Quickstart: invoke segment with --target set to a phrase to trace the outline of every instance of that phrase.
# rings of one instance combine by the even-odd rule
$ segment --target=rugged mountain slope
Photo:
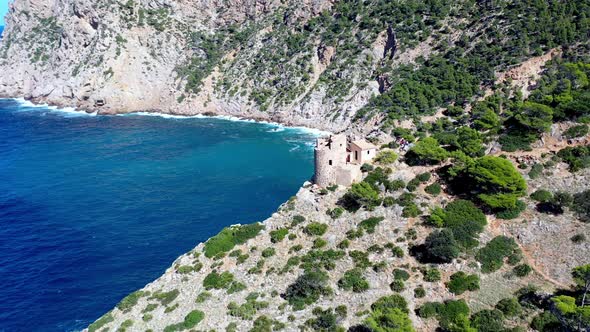
[[[555,47],[585,40],[588,36],[588,1],[423,1],[341,1],[319,0],[295,1],[262,0],[208,1],[110,1],[17,0],[11,6],[4,40],[0,46],[0,95],[17,96],[108,113],[147,110],[186,114],[209,112],[264,118],[337,130],[346,129],[355,118],[376,121],[416,114],[430,114],[450,103],[466,104],[494,82],[494,74],[535,55],[540,55]]]

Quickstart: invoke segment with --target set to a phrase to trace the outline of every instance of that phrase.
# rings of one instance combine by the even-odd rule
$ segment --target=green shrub
[[[469,308],[464,299],[460,300],[448,300],[443,303],[427,302],[418,309],[418,315],[423,318],[427,318],[436,317],[440,324],[441,328],[446,330],[460,322],[469,316]]]
[[[416,204],[413,203],[403,208],[402,217],[407,218],[414,218],[419,216],[422,212]]]
[[[304,274],[300,275],[293,284],[289,285],[284,295],[289,304],[293,306],[294,310],[302,310],[305,306],[315,302],[323,295],[327,295],[331,294],[331,290],[328,286],[329,277],[325,272],[319,271],[305,271]]]
[[[295,215],[292,220],[291,225],[293,227],[294,227],[306,221],[305,217],[304,217],[300,215]]]
[[[423,173],[422,173],[416,176],[416,179],[421,182],[425,182],[429,181],[431,177],[431,173],[427,172]]]
[[[128,312],[137,304],[139,299],[144,296],[149,295],[149,294],[150,293],[139,290],[128,295],[117,304],[116,307],[123,312]]]
[[[348,309],[347,309],[346,305],[340,305],[336,307],[334,311],[335,311],[336,315],[342,318],[343,318],[347,317],[348,313]]]
[[[450,292],[456,295],[460,295],[467,291],[474,291],[479,289],[479,277],[476,275],[469,275],[461,271],[452,274],[449,281],[446,285]]]
[[[573,200],[572,208],[576,213],[577,217],[582,221],[587,223],[590,222],[590,189],[585,191],[581,192],[574,195]]]
[[[358,224],[359,228],[363,229],[367,231],[367,233],[371,234],[375,232],[376,227],[380,222],[384,220],[384,217],[371,217],[362,221]]]
[[[239,282],[236,281],[232,282],[227,290],[227,294],[232,294],[240,292],[246,289],[247,287],[246,285],[240,282]]]
[[[350,245],[350,241],[347,239],[342,240],[337,246],[340,249],[347,249]]]
[[[272,243],[277,243],[282,241],[288,234],[289,233],[287,228],[279,228],[281,229],[274,230],[269,233],[271,240]]]
[[[142,313],[150,312],[154,310],[158,307],[158,304],[152,303],[150,303],[146,305],[146,306],[142,311]]]
[[[519,315],[522,311],[522,307],[516,298],[506,298],[501,300],[496,304],[495,308],[499,310],[507,317],[514,317]]]
[[[404,181],[402,180],[396,179],[398,180],[393,180],[387,183],[386,188],[388,191],[393,192],[401,189],[406,187],[406,185]]]
[[[384,150],[379,152],[375,158],[375,162],[380,163],[378,164],[388,165],[393,163],[397,160],[398,156],[394,151],[390,150]]]
[[[171,303],[177,298],[180,293],[178,289],[176,289],[166,292],[156,292],[148,299],[154,299],[160,302],[162,306],[166,306]]]
[[[420,184],[420,183],[419,179],[415,178],[408,182],[408,183],[406,187],[407,190],[411,192],[417,191],[416,190]]]
[[[405,270],[401,269],[394,269],[393,274],[394,279],[396,280],[400,280],[405,281],[409,279],[410,278],[410,274]]]
[[[321,238],[316,238],[313,243],[312,249],[317,249],[325,247],[327,245],[327,241]]]
[[[580,233],[581,234],[577,234],[571,237],[570,239],[573,243],[578,244],[586,241],[586,237],[585,235]]]
[[[365,322],[366,325],[371,331],[380,332],[396,331],[413,332],[412,322],[407,314],[396,308],[391,309],[372,311],[370,315]]]
[[[442,191],[441,185],[440,184],[435,182],[435,183],[425,187],[425,192],[433,196],[438,196]]]
[[[318,268],[324,268],[328,270],[334,269],[335,265],[335,261],[340,259],[344,257],[345,253],[342,251],[338,251],[330,249],[325,251],[317,250],[311,250],[305,255],[301,259],[301,268],[308,270],[312,270]]]
[[[394,205],[395,205],[395,198],[388,196],[383,199],[383,206],[386,207],[390,207]]]
[[[584,124],[580,124],[582,125],[576,125],[569,128],[564,132],[564,136],[567,138],[573,138],[582,137],[588,134],[589,130],[588,126]]]
[[[374,166],[366,163],[365,162],[362,166],[361,164],[361,171],[365,173],[368,172],[370,172],[374,170]]]
[[[446,160],[448,156],[448,152],[442,148],[440,146],[437,140],[431,137],[425,137],[417,142],[406,154],[406,162],[411,165],[430,165],[437,164],[444,160]]]
[[[544,311],[532,319],[531,326],[536,331],[546,332],[561,331],[562,326],[556,316],[552,313],[548,311]]]
[[[490,208],[498,210],[514,208],[519,197],[522,197],[526,192],[526,182],[511,162],[501,157],[490,156],[486,156],[477,159],[468,167],[464,173],[465,177],[464,181],[466,191],[475,194],[480,202]]]
[[[568,147],[563,149],[558,152],[557,155],[563,161],[568,164],[571,172],[576,172],[586,167],[590,166],[590,145],[586,146]]]
[[[459,243],[455,239],[453,233],[450,229],[444,229],[442,230],[433,232],[426,238],[424,246],[428,259],[432,261],[432,262],[449,263],[454,259],[458,257],[460,252]]]
[[[357,250],[349,251],[349,255],[353,261],[356,267],[359,268],[364,269],[370,266],[371,266],[370,260],[368,258],[368,253]]]
[[[436,282],[441,280],[441,273],[438,269],[434,268],[427,268],[423,270],[423,276],[425,281],[430,282]]]
[[[270,247],[265,249],[261,252],[261,256],[265,258],[271,257],[275,255],[276,254],[276,250],[274,248]]]
[[[497,236],[489,242],[476,253],[476,258],[482,265],[482,272],[487,273],[493,272],[501,268],[505,259],[514,253],[515,251],[519,250],[518,246],[512,238],[504,236]]]
[[[529,265],[525,264],[523,264],[515,266],[513,270],[516,276],[520,277],[524,277],[528,275],[532,270],[532,269]]]
[[[395,292],[401,292],[404,290],[405,286],[404,281],[402,280],[393,280],[390,284],[390,289]]]
[[[308,327],[313,331],[338,331],[337,321],[338,317],[330,307],[326,310],[322,310],[322,309],[318,307],[313,309],[312,313],[315,315],[315,318],[308,319],[304,324]]]
[[[414,297],[417,298],[424,298],[426,295],[426,290],[421,286],[414,288]]]
[[[364,292],[369,289],[369,284],[363,274],[362,269],[355,268],[345,272],[342,278],[338,282],[339,288],[346,290],[351,290],[356,293]]]
[[[471,319],[473,327],[477,329],[478,332],[488,332],[505,331],[504,322],[504,316],[502,312],[496,309],[491,310],[485,309],[474,314]]]
[[[237,332],[237,324],[236,322],[232,322],[228,324],[225,330],[225,332]]]
[[[378,273],[381,272],[385,271],[388,265],[387,262],[383,261],[379,261],[381,262],[374,263],[372,268],[373,268],[374,271]]]
[[[397,202],[397,204],[401,206],[407,206],[415,203],[412,201],[416,198],[415,194],[409,193],[403,193],[398,197]]]
[[[321,236],[325,234],[328,228],[328,225],[326,224],[321,223],[317,222],[313,222],[309,224],[304,228],[304,233],[314,236]]]
[[[260,295],[257,293],[251,293],[246,297],[246,301],[240,305],[239,305],[234,302],[230,302],[228,305],[228,314],[234,317],[238,317],[245,320],[252,320],[259,310],[269,307],[269,303],[265,301],[256,301]]]
[[[205,313],[199,310],[193,310],[186,315],[182,324],[185,330],[186,329],[191,329],[203,320],[205,316]]]
[[[362,182],[353,184],[347,193],[343,196],[342,200],[342,204],[344,208],[350,211],[355,211],[363,207],[364,207],[370,210],[382,203],[380,197],[378,190],[370,184],[364,181]]]
[[[331,209],[328,209],[327,214],[333,219],[338,219],[344,213],[344,209],[340,207],[336,207],[336,208],[329,210]]]
[[[531,169],[528,174],[531,179],[536,179],[540,176],[542,175],[542,170],[543,172],[544,167],[542,164],[536,163],[531,168]]]
[[[182,274],[188,274],[194,271],[194,267],[189,265],[182,265],[184,266],[179,266],[176,271],[177,273]]]
[[[88,331],[91,332],[95,332],[99,330],[107,324],[112,322],[115,320],[112,316],[111,312],[109,312],[98,319],[94,322],[88,326]]]
[[[436,316],[440,306],[442,305],[441,303],[433,302],[427,302],[418,308],[417,313],[419,317],[426,319],[431,318]]]
[[[203,281],[203,286],[207,289],[224,289],[228,288],[233,281],[234,277],[232,273],[225,271],[220,274],[214,271],[207,275]]]
[[[539,189],[531,194],[530,197],[534,200],[538,202],[549,202],[553,200],[553,194],[547,190]]]
[[[404,251],[401,247],[397,246],[393,246],[391,247],[392,255],[395,257],[399,258],[403,258],[404,256]]]
[[[446,205],[445,209],[435,208],[429,217],[428,222],[438,227],[447,227],[452,231],[454,240],[464,248],[472,248],[478,245],[477,238],[484,228],[487,223],[486,215],[471,202],[466,200],[456,200]]]
[[[124,332],[130,327],[133,325],[133,321],[129,319],[128,319],[123,322],[122,322],[120,326],[117,330],[117,332]]]
[[[226,227],[218,234],[212,237],[205,243],[204,252],[206,257],[211,258],[220,253],[229,252],[236,245],[243,244],[248,240],[255,237],[264,227],[261,223],[254,223],[256,224],[243,225]]]
[[[274,320],[268,317],[263,315],[264,316],[260,316],[254,321],[252,329],[249,330],[249,332],[259,332],[276,331],[284,329],[285,325],[286,324],[279,322],[281,321]]]
[[[198,303],[202,303],[204,302],[211,297],[211,293],[207,292],[208,291],[204,291],[200,293],[199,294],[197,297],[195,302]]]
[[[500,218],[498,219],[511,220],[517,218],[522,212],[526,210],[526,205],[523,201],[519,200],[517,200],[515,206],[511,208],[507,208],[496,213],[496,217]]]

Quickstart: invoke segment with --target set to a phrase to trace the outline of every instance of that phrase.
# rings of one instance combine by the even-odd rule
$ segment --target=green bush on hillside
[[[304,232],[308,235],[315,236],[321,236],[325,234],[328,228],[328,225],[323,223],[315,222],[313,222],[309,224],[304,228]]]
[[[328,285],[329,277],[325,272],[319,271],[306,271],[296,279],[295,282],[288,286],[285,292],[284,297],[293,308],[295,310],[302,310],[307,305],[314,303],[323,295],[328,295],[332,293],[332,291]]]
[[[428,223],[437,227],[446,227],[452,231],[455,240],[464,248],[472,248],[478,245],[477,238],[484,228],[487,223],[486,217],[480,209],[475,206],[472,202],[464,200],[457,200],[448,204],[444,209],[438,208],[434,209],[428,219]]]
[[[394,151],[390,150],[384,150],[379,152],[375,158],[375,162],[385,165],[389,165],[393,163],[397,160],[398,156]]]
[[[474,291],[480,289],[479,282],[479,277],[476,275],[469,275],[461,271],[452,274],[449,281],[446,285],[450,292],[456,295],[460,295],[467,291]]]
[[[265,227],[259,223],[253,223],[255,224],[232,226],[224,228],[221,232],[207,240],[204,247],[204,252],[206,257],[211,258],[220,253],[229,252],[236,245],[242,244],[258,235],[258,233]]]
[[[369,283],[363,275],[362,269],[355,268],[345,272],[342,278],[338,282],[339,288],[346,290],[351,290],[356,293],[364,292],[369,289]]]
[[[274,230],[269,233],[271,240],[272,243],[277,243],[282,241],[288,234],[289,233],[287,228],[279,228],[281,229]]]
[[[497,236],[489,242],[476,253],[476,258],[482,265],[482,272],[487,273],[493,272],[501,268],[505,259],[516,252],[520,251],[514,239],[506,236]]]
[[[384,217],[371,217],[364,220],[359,223],[359,228],[364,229],[367,233],[371,234],[375,232],[375,229],[377,225],[379,225],[380,222],[384,220]]]

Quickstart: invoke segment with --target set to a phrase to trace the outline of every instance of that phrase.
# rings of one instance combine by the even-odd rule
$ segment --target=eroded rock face
[[[325,115],[322,109],[312,114],[301,114],[298,103],[263,110],[246,98],[225,95],[229,87],[220,88],[216,85],[224,78],[224,69],[218,63],[214,64],[215,69],[208,72],[198,93],[185,93],[186,77],[178,75],[178,69],[187,65],[192,57],[201,56],[204,67],[208,60],[200,44],[194,44],[191,33],[209,36],[237,31],[250,24],[255,32],[250,37],[264,34],[270,16],[281,12],[286,25],[307,20],[332,6],[332,0],[308,0],[296,3],[274,0],[206,0],[192,1],[185,0],[131,1],[116,3],[98,2],[86,0],[67,1],[63,0],[17,0],[10,6],[4,38],[0,43],[0,95],[7,97],[24,97],[35,101],[105,113],[148,111],[183,114],[210,112],[266,119],[279,119],[287,123],[311,125],[315,127],[331,127],[321,118]],[[251,56],[241,54],[239,47],[225,47],[221,51],[231,67],[232,59]],[[246,76],[234,83],[246,86],[253,85]],[[327,47],[326,55],[335,50],[331,47]],[[265,48],[263,40],[258,48]]]

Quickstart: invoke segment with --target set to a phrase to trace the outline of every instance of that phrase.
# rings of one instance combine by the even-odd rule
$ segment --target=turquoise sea
[[[114,306],[121,298],[157,278],[176,258],[228,225],[265,220],[313,174],[313,143],[316,133],[274,125],[209,118],[183,118],[137,115],[115,116],[96,116],[65,110],[34,106],[21,100],[0,99],[0,331],[78,331]]]

